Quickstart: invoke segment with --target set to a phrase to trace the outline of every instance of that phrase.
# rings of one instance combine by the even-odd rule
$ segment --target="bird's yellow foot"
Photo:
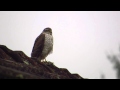
[[[47,61],[48,60],[44,59],[40,61],[46,63]]]

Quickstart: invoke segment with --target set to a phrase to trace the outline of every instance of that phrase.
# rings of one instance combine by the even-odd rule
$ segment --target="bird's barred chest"
[[[44,47],[42,53],[42,54],[47,55],[51,52],[52,52],[53,46],[53,39],[52,35],[46,34],[45,33],[45,38]]]

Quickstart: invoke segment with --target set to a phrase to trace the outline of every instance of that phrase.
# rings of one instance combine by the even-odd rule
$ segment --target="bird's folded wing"
[[[31,57],[39,57],[40,56],[42,52],[44,47],[45,36],[46,35],[41,33],[36,39],[32,50]]]

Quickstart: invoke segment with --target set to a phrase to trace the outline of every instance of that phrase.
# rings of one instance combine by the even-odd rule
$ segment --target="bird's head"
[[[52,35],[52,29],[48,27],[44,29],[43,32],[44,33],[46,33]]]

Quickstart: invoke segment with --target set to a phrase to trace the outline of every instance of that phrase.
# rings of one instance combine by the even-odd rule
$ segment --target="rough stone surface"
[[[80,76],[81,75],[75,74],[71,74],[67,69],[63,68],[59,68],[55,66],[52,62],[40,62],[27,56],[24,52],[20,51],[15,51],[11,50],[4,45],[0,45],[0,79],[85,79]]]

